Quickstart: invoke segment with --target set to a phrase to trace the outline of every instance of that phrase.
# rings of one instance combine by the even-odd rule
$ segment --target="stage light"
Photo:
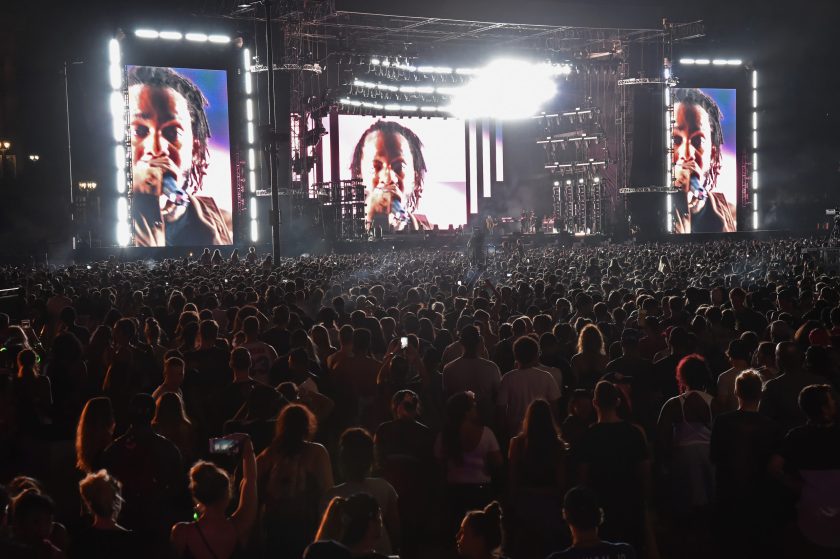
[[[599,184],[600,182],[600,177],[596,177],[598,176],[594,177],[593,181],[595,184]]]
[[[436,93],[444,95],[457,95],[463,88],[457,87],[439,87],[435,89]]]
[[[752,86],[754,89],[757,88],[757,71],[753,70],[752,75]]]
[[[475,73],[475,69],[469,68],[457,68],[455,71],[456,74],[461,75],[472,75]]]
[[[127,199],[124,197],[119,197],[117,201],[117,213],[118,221],[122,222],[126,222],[128,219],[128,208]]]
[[[208,36],[203,33],[186,33],[185,38],[186,40],[194,42],[205,42],[208,40]]]
[[[726,65],[727,63],[727,61],[726,60],[718,59],[714,59],[712,62],[713,65]]]
[[[379,66],[381,63],[381,61],[377,58],[373,58],[370,60],[370,64],[375,66]]]
[[[757,89],[753,89],[752,94],[752,102],[754,110],[756,107],[757,109]]]
[[[250,170],[248,176],[249,188],[249,192],[254,193],[256,192],[256,174],[254,170]]]
[[[420,109],[423,112],[433,112],[438,110],[438,108],[434,106],[421,106]]]
[[[742,61],[739,59],[729,59],[731,60],[727,60],[726,63],[728,65],[734,66],[738,66],[742,64]]]
[[[671,217],[672,207],[672,199],[670,195],[666,195],[666,217],[665,215],[666,223],[666,231],[670,234],[672,231],[672,225],[673,225]]]
[[[560,182],[556,180],[554,181],[553,182],[553,186],[560,186]]]
[[[501,120],[528,118],[537,113],[543,104],[555,96],[557,87],[553,77],[545,66],[521,60],[511,59],[497,59],[478,71],[474,78],[454,95],[450,109],[453,114],[460,118],[495,118]]]
[[[161,31],[159,34],[160,39],[169,40],[181,40],[183,37],[182,33],[177,31]]]
[[[382,61],[381,65],[384,67],[390,67],[391,65],[390,59],[386,58]]]
[[[39,161],[40,157],[39,155],[35,154],[30,154],[29,157],[30,161],[36,162]]]
[[[757,149],[758,147],[758,135],[757,130],[753,130],[752,137],[753,135],[753,149]]]
[[[581,179],[578,179],[578,184],[583,184],[585,182],[583,178],[579,178]]]
[[[116,90],[120,90],[122,86],[122,67],[118,64],[112,64],[109,68],[109,79],[112,89]]]
[[[252,122],[254,117],[253,104],[253,103],[252,99],[248,98],[246,101],[246,117],[248,122]]]
[[[680,64],[691,65],[695,64],[695,60],[692,58],[684,58],[679,60]]]
[[[124,247],[129,244],[131,235],[130,234],[129,224],[126,222],[118,222],[116,229],[117,242],[119,246]]]
[[[754,111],[752,114],[752,122],[753,130],[757,130],[757,112]]]
[[[429,86],[419,86],[415,88],[417,93],[424,94],[430,94],[434,92],[436,88]]]
[[[751,181],[752,185],[753,190],[757,190],[759,186],[758,177],[758,171],[753,169],[752,174],[752,179]]]
[[[253,144],[254,142],[254,127],[252,122],[248,122],[246,127],[248,144]]]
[[[124,101],[122,93],[119,91],[112,91],[110,98],[110,108],[112,117],[113,137],[115,141],[120,143],[124,140],[125,128]]]
[[[255,220],[251,220],[250,225],[250,236],[251,242],[257,242],[258,240],[258,222]]]
[[[115,148],[115,163],[118,170],[123,170],[125,167],[125,160],[126,154],[124,145],[116,145]]]
[[[244,76],[245,84],[245,91],[246,95],[251,95],[252,93],[252,85],[251,72],[247,70],[246,71]]]
[[[230,37],[223,35],[211,35],[207,38],[209,42],[217,44],[226,44],[230,42]]]
[[[160,37],[158,31],[146,29],[139,29],[135,31],[135,36],[139,38],[150,39],[156,39]]]
[[[256,168],[256,158],[255,151],[253,148],[249,148],[248,153],[248,159],[249,169],[253,169],[252,170]]]
[[[572,181],[571,180],[567,179],[565,183],[568,186],[572,184]]]
[[[402,111],[410,112],[414,112],[418,110],[418,107],[414,105],[403,105],[401,108]]]
[[[753,225],[753,229],[756,230],[758,229],[758,211],[754,211],[753,214],[752,219]]]
[[[752,157],[752,167],[754,171],[758,169],[757,158],[757,152],[753,152]]]
[[[693,62],[697,65],[706,65],[710,64],[710,60],[708,59],[695,59],[695,62]]]
[[[758,196],[757,192],[753,192],[753,208],[756,212],[758,209]]]
[[[119,41],[116,39],[110,39],[108,48],[109,52],[109,63],[112,65],[120,65],[121,57]]]
[[[257,201],[256,197],[251,197],[250,200],[250,217],[253,221],[257,219]]]
[[[125,174],[122,170],[118,170],[116,177],[117,192],[121,194],[125,193],[126,189],[126,178]]]
[[[400,105],[398,104],[388,104],[384,106],[384,109],[388,111],[396,111],[400,110]]]

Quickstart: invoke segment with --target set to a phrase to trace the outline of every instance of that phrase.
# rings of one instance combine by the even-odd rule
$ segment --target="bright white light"
[[[752,218],[753,224],[753,229],[756,230],[758,229],[758,211],[754,211],[753,214],[753,220]]]
[[[109,52],[109,64],[119,66],[121,58],[120,47],[118,39],[110,39],[108,48]]]
[[[584,183],[584,179],[582,178],[581,177],[578,181],[579,184],[583,184]]]
[[[553,98],[557,92],[557,87],[549,68],[544,65],[516,59],[497,59],[478,71],[474,78],[454,95],[449,110],[458,118],[495,118],[501,120],[527,118],[539,112],[543,104]]]
[[[121,194],[125,193],[126,189],[126,179],[125,174],[122,170],[118,170],[116,177],[117,192]]]
[[[155,30],[143,29],[139,29],[135,31],[135,36],[139,38],[152,39],[156,39],[159,37],[159,33]]]
[[[186,40],[196,42],[205,42],[208,40],[208,36],[203,33],[188,33],[184,36]]]
[[[130,234],[129,224],[126,222],[118,222],[116,229],[116,234],[118,245],[123,247],[129,244],[131,235]]]
[[[436,93],[444,95],[456,95],[464,88],[456,87],[439,87],[435,89]]]
[[[112,116],[113,135],[115,142],[122,142],[124,137],[125,130],[124,111],[124,103],[122,93],[119,91],[112,91],[110,98],[110,108]]]
[[[476,71],[475,69],[471,68],[457,68],[455,71],[456,74],[461,75],[473,75]]]
[[[431,112],[436,111],[439,109],[437,107],[433,106],[421,106],[420,109],[423,112]]]
[[[728,61],[720,59],[716,59],[712,61],[713,66],[714,65],[726,65]]]
[[[684,58],[679,60],[680,64],[692,65],[695,64],[695,60],[692,58]]]
[[[253,120],[254,113],[253,108],[253,102],[250,98],[246,100],[246,117],[248,122],[254,121]]]
[[[567,186],[572,184],[572,181],[567,179],[565,183]]]
[[[118,221],[124,222],[128,220],[128,210],[127,199],[124,197],[119,197],[117,201],[117,213]]]
[[[254,193],[256,192],[256,174],[254,170],[250,170],[248,177],[249,185],[249,192]]]
[[[249,144],[253,144],[254,142],[254,127],[252,122],[248,122],[246,127],[247,133],[247,139]]]
[[[246,71],[244,76],[245,84],[245,93],[249,96],[252,92],[252,86],[251,73],[248,71]]]
[[[384,67],[390,67],[391,65],[391,64],[390,60],[386,58],[386,59],[383,60],[381,64]]]
[[[244,68],[245,66],[247,72],[250,72],[251,64],[251,58],[250,49],[246,48],[244,49],[243,50],[243,60]]]
[[[752,96],[753,109],[757,108],[757,89],[753,89]]]
[[[250,225],[250,236],[251,242],[257,242],[258,240],[258,222],[255,220],[251,220]]]
[[[708,59],[695,59],[695,61],[694,63],[698,65],[706,65],[710,64],[710,60]]]
[[[109,68],[109,78],[112,89],[116,90],[120,90],[122,86],[122,67],[117,64],[112,64]]]
[[[757,192],[754,192],[753,195],[753,207],[756,212],[758,209],[758,196]]]
[[[594,177],[593,182],[596,184],[600,183],[600,177],[596,177],[598,176]]]
[[[230,37],[222,35],[210,35],[208,38],[209,42],[219,44],[225,44],[230,42]]]
[[[667,86],[664,90],[665,106],[670,109],[671,101],[671,88]],[[668,119],[666,117],[666,123]]]
[[[413,112],[418,110],[418,107],[414,105],[402,105],[401,110],[409,112]]]
[[[255,151],[253,148],[249,148],[248,153],[248,158],[249,168],[251,169],[255,169],[256,167],[256,158]]]
[[[399,104],[386,104],[384,107],[385,110],[390,111],[397,111],[401,108]]]
[[[381,61],[380,60],[376,58],[372,58],[370,61],[370,64],[376,66],[380,65],[381,63]]]
[[[118,170],[123,170],[125,167],[125,158],[126,154],[125,149],[123,145],[116,145],[115,148],[115,163]]]
[[[757,112],[753,112],[752,115],[752,120],[753,130],[757,130]]]
[[[734,66],[738,66],[742,64],[742,61],[739,59],[729,59],[731,60],[727,60],[726,63],[728,65]]]
[[[753,133],[753,149],[757,149],[758,145],[758,134],[756,130],[754,130]]]
[[[356,100],[349,100],[349,104],[353,106],[360,106],[362,103],[360,101]]]
[[[553,182],[553,186],[560,186],[560,182],[556,180],[554,181]]]
[[[250,200],[250,217],[253,221],[257,219],[257,201],[256,197],[251,197]]]
[[[183,33],[176,31],[161,31],[159,34],[159,38],[167,40],[181,40],[183,37]]]
[[[757,152],[753,152],[752,157],[752,167],[754,171],[758,169],[758,165]]]
[[[751,181],[753,190],[754,189],[758,189],[759,185],[758,176],[758,171],[753,169],[752,174],[752,179]]]
[[[752,75],[752,86],[754,89],[757,88],[757,71],[753,70]]]
[[[669,67],[664,67],[663,72],[664,79],[666,80],[670,79],[671,75],[671,68]]]
[[[666,222],[666,231],[670,233],[672,232],[672,227],[673,225],[671,217],[672,207],[672,200],[670,195],[666,195],[666,217],[665,215]]]

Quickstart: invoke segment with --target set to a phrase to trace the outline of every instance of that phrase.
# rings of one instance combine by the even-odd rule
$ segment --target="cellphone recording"
[[[227,437],[218,437],[209,439],[209,451],[211,454],[234,455],[238,453],[240,445],[239,441],[235,439]]]
[[[400,340],[400,345],[401,349],[403,349],[407,348],[408,342],[408,338],[406,337],[401,337]]]

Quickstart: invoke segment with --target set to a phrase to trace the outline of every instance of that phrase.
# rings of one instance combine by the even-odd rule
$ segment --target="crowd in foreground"
[[[389,556],[489,558],[840,557],[840,436],[836,391],[840,384],[840,279],[803,254],[807,239],[526,249],[497,253],[479,270],[461,253],[441,250],[305,257],[274,262],[251,251],[243,258],[205,251],[198,259],[122,262],[116,260],[66,267],[0,267],[0,288],[22,288],[18,310],[0,319],[0,557],[380,558]]]

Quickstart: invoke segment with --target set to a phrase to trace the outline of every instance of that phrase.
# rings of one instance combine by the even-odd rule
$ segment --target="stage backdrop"
[[[200,189],[190,193],[208,203],[201,204],[204,214],[212,214],[210,220],[221,233],[217,239],[217,244],[230,244],[232,240],[232,230],[231,215],[233,200],[230,151],[231,145],[229,123],[229,106],[227,82],[227,72],[222,70],[165,67],[197,88],[205,98],[206,102],[204,109],[209,130],[207,141],[206,169]],[[129,135],[132,141],[132,167],[138,163],[137,158],[142,156],[133,146],[137,141],[137,126],[148,125],[136,120],[134,108],[130,106]],[[161,246],[142,241],[145,236],[138,233],[137,222],[133,220],[135,239],[135,246]],[[185,241],[186,237],[173,241],[168,234],[166,246],[187,246],[195,243]],[[183,161],[180,167],[185,171],[189,165],[189,161]],[[144,68],[130,65],[126,67],[130,75],[133,68]],[[161,134],[166,137],[165,125],[162,121]],[[165,211],[165,198],[161,197],[161,208]],[[130,91],[129,102],[135,98]],[[196,121],[196,114],[191,114],[192,120]],[[135,191],[139,188],[134,184]],[[179,187],[185,187],[182,182]]]
[[[680,167],[685,157],[685,150],[680,150],[679,142],[684,141],[685,136],[677,131],[683,124],[692,146],[692,154],[701,145],[712,146],[715,122],[719,121],[722,138],[720,149],[720,164],[716,184],[710,188],[708,172],[715,164],[708,149],[696,155],[697,166],[703,169],[698,183],[709,188],[709,196],[715,196],[717,216],[712,215],[712,205],[708,201],[703,209],[689,218],[691,222],[690,231],[675,224],[674,232],[734,232],[737,228],[737,186],[738,182],[736,108],[736,89],[698,88],[674,88],[673,93],[675,105],[674,181],[678,179]],[[680,99],[690,98],[689,104],[694,105],[700,125],[692,125],[692,117],[685,122],[679,109]],[[673,195],[675,210],[682,210],[684,216],[688,216],[687,201],[681,194]],[[707,133],[711,135],[704,140],[699,137]],[[719,214],[728,214],[724,218]],[[720,116],[716,119],[715,112]]]
[[[331,161],[329,142],[324,141],[323,164],[325,180],[347,180],[353,178],[352,164],[356,153],[361,177],[365,180],[366,194],[370,194],[377,173],[382,176],[381,169],[384,160],[391,156],[397,156],[403,141],[408,155],[411,151],[412,169],[401,169],[405,183],[404,188],[410,189],[410,183],[419,171],[422,176],[422,190],[413,213],[420,218],[419,222],[444,229],[466,224],[467,220],[465,153],[465,130],[463,121],[456,119],[400,119],[389,117],[384,118],[355,115],[339,115],[339,177],[330,177]],[[404,128],[420,142],[415,144],[413,137],[393,142],[384,137],[378,148],[372,146],[365,152],[363,138],[372,125],[391,132]],[[425,174],[418,167],[418,149],[426,168]],[[391,166],[395,174],[400,174],[399,161],[395,159]],[[330,134],[329,118],[322,121]],[[370,157],[367,153],[378,153],[377,157]],[[376,125],[379,120],[384,123]]]

